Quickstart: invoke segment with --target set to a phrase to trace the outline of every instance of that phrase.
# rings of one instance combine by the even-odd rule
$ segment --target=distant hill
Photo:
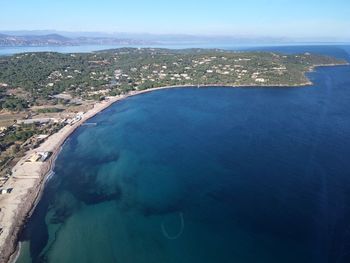
[[[237,35],[212,35],[178,34],[163,34],[141,33],[115,32],[106,33],[102,32],[74,32],[50,30],[22,30],[20,31],[0,31],[0,47],[13,46],[39,46],[56,45],[61,46],[93,44],[94,45],[121,45],[125,46],[132,45],[196,45],[208,45],[219,46],[228,45],[232,46],[236,45],[240,46],[245,45],[277,45],[294,44],[336,43],[340,40],[329,38],[310,39],[308,38],[295,38],[263,36]]]
[[[86,45],[90,44],[99,45],[138,45],[153,44],[149,41],[135,40],[109,37],[81,37],[71,38],[63,36],[58,34],[36,35],[16,35],[0,34],[0,47],[30,46],[63,46]]]

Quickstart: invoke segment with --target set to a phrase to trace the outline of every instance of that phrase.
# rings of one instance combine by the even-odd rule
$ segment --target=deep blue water
[[[5,55],[12,55],[20,53],[31,52],[48,52],[71,53],[87,53],[95,51],[110,49],[121,48],[126,46],[118,45],[78,45],[76,46],[34,46],[12,47],[0,47],[0,56]],[[185,44],[149,45],[145,46],[139,45],[129,45],[126,47],[132,47],[137,48],[142,47],[165,48],[174,49],[197,48],[214,48],[231,49],[236,50],[252,48],[252,46],[247,46],[227,44],[228,43],[219,45],[215,44],[204,44],[200,45],[196,44]]]
[[[120,46],[112,46],[92,45],[85,45],[81,46],[44,46],[40,47],[36,46],[12,47],[0,47],[0,56],[4,56],[5,55],[7,56],[16,54],[20,53],[31,52],[49,52],[70,53],[82,53],[96,51],[106,49],[118,48]]]
[[[56,162],[55,175],[48,183],[44,195],[29,222],[22,236],[22,252],[18,263],[41,262],[70,262],[175,263],[220,262],[248,263],[253,262],[344,263],[350,261],[350,66],[321,68],[309,75],[315,86],[295,88],[184,88],[159,91],[129,98],[112,106],[92,119],[98,126],[84,126],[78,129],[65,144]]]

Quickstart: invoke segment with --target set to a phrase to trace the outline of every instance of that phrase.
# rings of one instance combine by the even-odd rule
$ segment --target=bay
[[[180,88],[158,91],[129,98],[112,106],[92,119],[98,126],[81,126],[65,144],[56,162],[55,175],[48,183],[43,196],[22,235],[22,248],[18,263],[41,262],[121,262],[125,263],[162,262],[270,262],[350,262],[350,161],[350,66],[319,68],[308,76],[315,84],[309,87],[287,88]],[[349,49],[326,47],[323,52],[347,58]]]

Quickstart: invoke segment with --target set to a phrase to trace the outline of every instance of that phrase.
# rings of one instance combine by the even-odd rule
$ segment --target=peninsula
[[[310,54],[289,55],[267,52],[234,52],[218,50],[191,49],[187,50],[147,49],[123,48],[92,53],[78,54],[40,53],[27,53],[0,58],[0,213],[0,262],[7,262],[16,252],[18,234],[34,207],[44,186],[45,181],[49,175],[61,146],[70,134],[87,120],[113,103],[130,96],[163,88],[180,87],[220,86],[247,87],[259,86],[284,87],[304,86],[312,84],[305,74],[318,66],[346,65],[345,61],[329,57]]]

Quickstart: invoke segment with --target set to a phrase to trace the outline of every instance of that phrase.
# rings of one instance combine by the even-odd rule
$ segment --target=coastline
[[[230,85],[226,84],[184,85],[167,86],[138,91],[133,91],[126,94],[113,97],[109,97],[107,101],[99,102],[95,103],[93,108],[85,113],[79,121],[72,125],[67,125],[59,131],[51,136],[41,145],[37,149],[28,151],[12,169],[13,174],[3,188],[14,188],[11,194],[0,195],[1,210],[0,213],[0,226],[4,227],[3,231],[0,235],[0,262],[12,262],[16,260],[20,250],[20,245],[18,241],[19,236],[28,218],[33,212],[43,192],[47,180],[54,169],[55,161],[61,150],[63,145],[70,135],[85,122],[99,113],[103,111],[115,103],[123,100],[129,97],[164,89],[179,88],[190,88],[221,87],[233,88],[248,87],[256,88],[261,87],[265,88],[284,87],[300,87],[311,86],[313,83],[305,76],[307,81],[293,85],[269,85],[265,84],[247,85]],[[26,161],[32,153],[38,151],[48,151],[52,152],[51,157],[45,162],[39,162],[31,163]],[[324,65],[317,65],[310,67],[308,72],[314,71],[317,67],[338,66],[350,65],[348,64]]]
[[[93,109],[90,110],[83,115],[82,119],[73,125],[67,125],[59,131],[51,136],[41,145],[37,149],[28,151],[12,169],[12,175],[5,184],[3,188],[14,188],[11,193],[0,196],[1,205],[0,224],[4,228],[0,238],[0,262],[11,262],[16,259],[19,250],[18,241],[19,235],[25,224],[27,219],[33,212],[42,194],[46,182],[54,167],[55,161],[64,143],[72,133],[86,121],[116,102],[127,97],[125,96],[120,96],[111,99],[106,102],[100,102],[95,104]],[[49,151],[53,153],[46,162],[36,162],[32,163],[26,161],[32,153],[37,151]]]
[[[163,89],[167,89],[184,86],[168,86],[139,91],[134,91],[127,94],[108,98],[108,101],[99,102],[95,103],[93,109],[87,111],[79,121],[72,125],[67,125],[59,131],[51,136],[41,145],[36,149],[28,151],[18,162],[12,169],[12,175],[5,184],[3,188],[14,188],[10,194],[0,195],[1,208],[0,215],[0,224],[4,229],[0,236],[0,262],[14,262],[17,258],[20,251],[20,246],[18,240],[20,234],[27,220],[33,212],[43,192],[47,180],[54,169],[55,161],[62,148],[63,145],[72,133],[84,123],[113,104],[129,97]],[[46,162],[26,162],[30,155],[38,151],[49,151],[53,153]]]

